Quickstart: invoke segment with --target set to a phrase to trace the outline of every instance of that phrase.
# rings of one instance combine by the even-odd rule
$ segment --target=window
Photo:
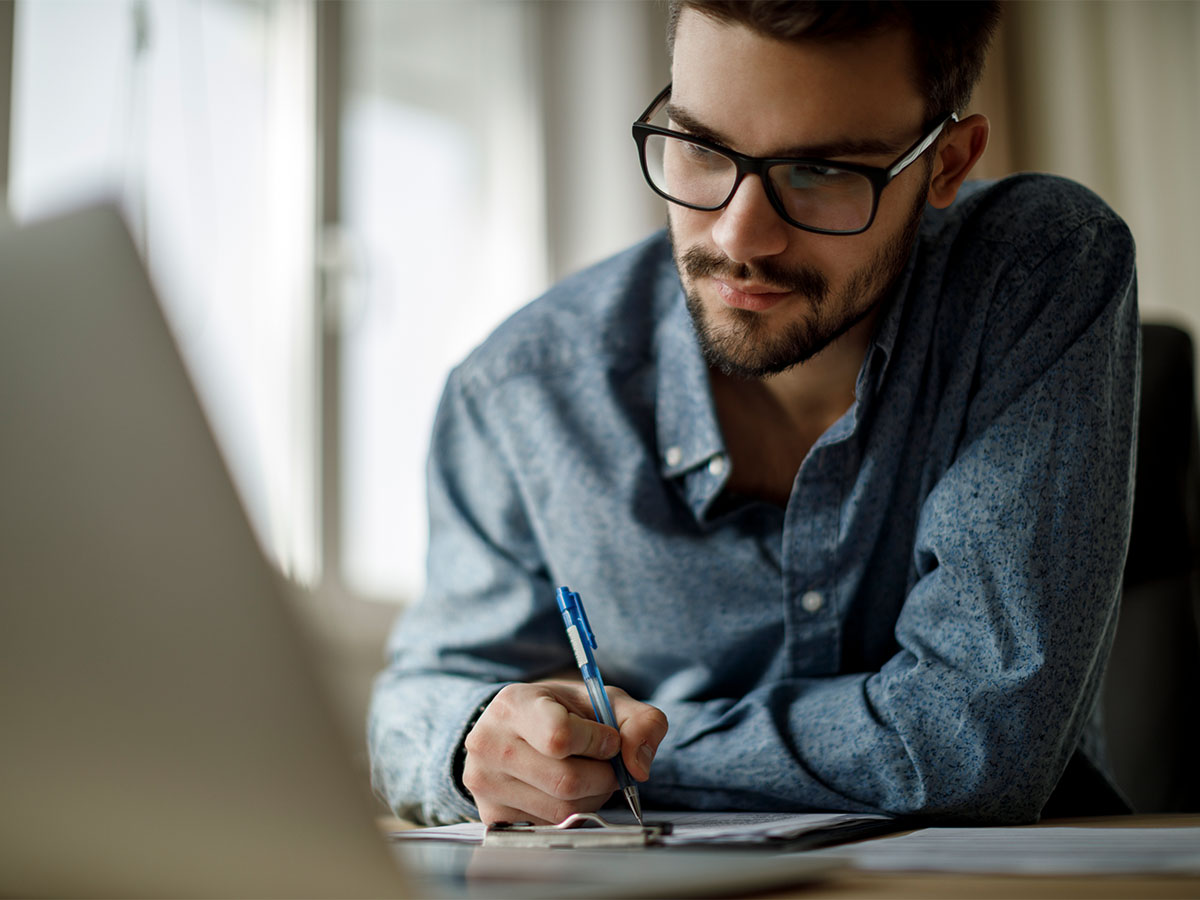
[[[305,582],[316,575],[313,263],[314,204],[312,7],[308,2],[240,2],[236,0],[166,0],[152,3],[127,0],[20,4],[16,7],[10,209],[19,222],[102,198],[119,201],[148,263],[172,325],[262,544],[285,572]]]
[[[342,324],[341,508],[344,525],[342,572],[352,593],[402,602],[415,596],[423,585],[426,536],[425,462],[430,426],[447,373],[505,317],[563,275],[640,239],[663,222],[663,205],[645,188],[629,129],[639,110],[668,77],[663,41],[663,10],[654,4],[595,2],[551,3],[480,0],[459,3],[370,1],[342,5],[341,223],[356,252]]]
[[[430,428],[447,372],[506,315],[543,289],[547,281],[535,8],[529,4],[471,3],[468,9],[436,3],[367,2],[344,6],[341,183],[343,224],[355,250],[342,315],[342,488],[344,576],[353,593],[376,598],[411,598],[422,586],[426,529],[424,466]]]

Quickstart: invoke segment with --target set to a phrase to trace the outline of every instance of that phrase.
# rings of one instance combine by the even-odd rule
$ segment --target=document
[[[888,816],[831,812],[824,813],[684,812],[669,811],[645,813],[646,822],[670,822],[672,831],[659,840],[663,845],[724,844],[761,844],[779,841],[792,841],[808,836],[829,836],[852,831],[856,833],[864,826],[886,826],[891,820]],[[626,810],[605,810],[604,817],[615,824],[630,824],[634,820]]]
[[[837,813],[803,813],[689,812],[647,810],[643,813],[646,824],[671,823],[670,833],[656,839],[655,843],[673,846],[703,844],[746,845],[810,839],[814,845],[857,837],[864,830],[885,829],[892,820],[882,815]],[[392,835],[399,840],[424,839],[472,843],[482,843],[486,829],[482,823],[463,823],[454,825],[406,830]],[[630,811],[612,808],[600,811],[603,818],[611,824],[630,825],[636,823]]]
[[[1119,873],[1200,874],[1200,827],[1162,828],[1046,827],[1017,827],[955,828],[928,828],[907,834],[839,847],[835,854],[860,869],[887,871],[925,871],[955,873],[1047,875],[1115,874]]]

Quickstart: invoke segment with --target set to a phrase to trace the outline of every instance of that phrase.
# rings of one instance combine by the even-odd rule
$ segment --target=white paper
[[[838,847],[837,855],[863,869],[889,871],[926,871],[958,873],[1061,875],[1132,873],[1200,873],[1200,828],[989,827],[985,828],[935,828]]]
[[[661,844],[678,845],[712,843],[759,843],[797,838],[815,832],[849,828],[863,823],[888,820],[885,816],[862,814],[830,813],[797,814],[789,813],[699,812],[656,811],[644,811],[644,820],[648,823],[671,822],[672,833],[661,837]],[[477,843],[483,841],[485,826],[479,823],[463,823],[454,825],[409,830],[395,833],[396,838],[418,838]],[[603,818],[612,824],[635,824],[632,813],[627,810],[611,809],[600,811]]]
[[[390,833],[391,838],[403,840],[411,838],[468,843],[482,843],[487,828],[480,822],[466,822],[449,825],[407,829]]]
[[[716,812],[651,812],[644,813],[645,822],[671,822],[673,827],[671,833],[662,837],[660,842],[665,845],[678,845],[708,843],[764,843],[769,841],[794,839],[818,831],[828,831],[855,826],[866,822],[886,821],[887,817],[866,814],[826,813],[796,814],[790,813]],[[628,810],[607,810],[602,813],[608,821],[620,824],[632,824],[635,820]]]

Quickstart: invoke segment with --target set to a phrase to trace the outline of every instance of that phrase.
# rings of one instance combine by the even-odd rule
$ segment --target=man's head
[[[986,144],[987,121],[978,115],[935,131],[943,118],[964,106],[980,70],[996,9],[990,4],[919,4],[705,3],[684,1],[672,4],[669,36],[673,58],[673,82],[663,121],[670,130],[705,139],[738,153],[757,158],[813,158],[884,170],[924,135],[937,132],[935,142],[880,190],[874,222],[859,234],[822,234],[796,228],[777,213],[787,176],[770,201],[758,174],[745,174],[722,208],[703,211],[669,203],[672,242],[690,308],[709,363],[729,373],[758,378],[777,373],[808,359],[858,325],[868,326],[908,258],[925,203],[946,207]],[[938,12],[957,21],[919,33]],[[965,55],[948,45],[970,38],[975,49]]]
[[[892,0],[851,0],[847,2],[800,0],[793,2],[774,0],[670,0],[668,7],[667,38],[668,53],[673,54],[678,21],[684,9],[690,9],[722,22],[741,24],[765,36],[781,40],[854,41],[885,30],[904,30],[913,44],[916,85],[926,100],[926,120],[951,112],[962,114],[982,73],[987,49],[1000,18],[1000,5],[994,0],[974,0],[952,4],[941,2],[896,2]]]

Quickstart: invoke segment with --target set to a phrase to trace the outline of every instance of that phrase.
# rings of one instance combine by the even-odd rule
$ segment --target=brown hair
[[[718,21],[741,24],[765,36],[786,41],[816,40],[845,41],[868,37],[893,28],[905,28],[911,33],[917,67],[917,85],[926,97],[926,117],[929,121],[952,112],[963,113],[982,72],[986,53],[1000,16],[1000,4],[994,0],[977,0],[973,2],[901,2],[897,0],[850,0],[846,2],[821,2],[817,0],[670,0],[668,5],[667,50],[673,54],[676,26],[684,8],[689,8]]]

